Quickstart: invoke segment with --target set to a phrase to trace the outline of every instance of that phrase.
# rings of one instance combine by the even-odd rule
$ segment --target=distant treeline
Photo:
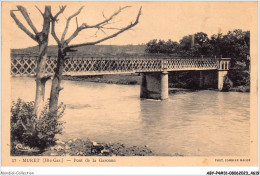
[[[171,54],[183,56],[199,56],[222,57],[226,57],[231,58],[231,68],[228,74],[228,76],[234,84],[234,86],[247,86],[249,89],[250,81],[250,73],[249,69],[250,63],[250,31],[243,31],[239,29],[233,30],[235,31],[230,31],[226,34],[215,34],[210,37],[205,33],[199,32],[193,35],[184,36],[179,42],[173,41],[169,39],[168,41],[160,40],[152,40],[146,44],[146,53],[156,53]],[[184,75],[180,75],[180,82],[181,80]],[[187,72],[185,76],[187,76]]]
[[[77,51],[70,53],[70,55],[77,55],[89,57],[109,56],[122,56],[127,55],[125,56],[132,55],[144,55],[145,53],[146,46],[144,45],[121,45],[123,46],[117,45],[92,45],[90,46],[86,46],[77,48]],[[20,54],[33,55],[37,55],[38,53],[38,46],[33,46],[35,47],[31,47],[23,49],[12,49],[11,52],[13,54]],[[49,56],[56,56],[58,52],[58,50],[57,46],[50,45],[49,47],[48,45],[48,51],[47,51]]]
[[[184,56],[208,56],[227,57],[232,58],[232,65],[235,61],[239,61],[247,63],[250,62],[248,58],[250,49],[250,31],[244,31],[237,29],[233,31],[229,31],[226,35],[222,34],[214,34],[209,38],[207,34],[202,32],[197,32],[199,33],[194,34],[194,45],[192,45],[192,35],[185,36],[178,42],[170,40],[166,41],[162,40],[155,40],[157,39],[152,40],[146,44],[146,52],[151,53],[157,53],[174,54]]]

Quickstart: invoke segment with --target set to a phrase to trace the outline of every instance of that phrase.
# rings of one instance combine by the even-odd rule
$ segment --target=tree
[[[178,42],[174,42],[171,40],[170,39],[166,42],[163,40],[159,40],[158,43],[156,39],[149,41],[146,45],[146,52],[151,53],[160,53],[169,54],[178,53],[179,51],[179,44]]]
[[[250,73],[249,69],[250,61],[250,31],[243,31],[240,29],[236,29],[229,32],[225,35],[221,33],[212,35],[209,40],[207,33],[199,32],[194,35],[194,46],[191,45],[192,39],[191,35],[184,36],[179,43],[169,40],[166,42],[162,41],[152,40],[146,44],[146,52],[151,53],[175,53],[182,56],[201,56],[201,55],[213,57],[215,56],[219,58],[224,57],[231,58],[231,66],[228,75],[234,86],[250,86]],[[185,76],[184,74],[180,74],[179,82],[181,82]]]
[[[213,48],[213,54],[219,56],[226,57],[230,57],[231,59],[231,67],[235,66],[236,62],[245,62],[248,68],[249,66],[250,61],[249,61],[248,57],[250,54],[250,32],[248,31],[243,31],[239,29],[237,29],[233,31],[229,31],[226,35],[220,34],[216,35],[212,35],[211,38],[210,42]]]
[[[157,49],[157,40],[156,39],[149,41],[146,45],[146,52],[151,53],[157,53],[158,52]]]
[[[56,34],[55,29],[55,24],[57,21],[60,14],[63,13],[67,6],[61,6],[59,12],[51,16],[52,21],[51,22],[52,26],[51,33],[57,43],[58,47],[58,54],[57,63],[54,76],[52,82],[49,108],[51,112],[55,112],[57,109],[59,96],[59,92],[63,89],[60,86],[62,78],[62,75],[64,67],[64,63],[67,57],[66,57],[68,52],[77,51],[74,49],[83,46],[94,45],[102,42],[109,39],[113,38],[126,31],[138,24],[141,13],[141,8],[140,8],[137,16],[135,21],[126,26],[122,28],[118,28],[108,27],[107,26],[111,20],[124,10],[130,6],[121,7],[108,18],[106,18],[103,13],[104,20],[96,24],[92,25],[88,25],[87,23],[82,23],[79,27],[76,16],[80,14],[80,13],[84,7],[83,5],[78,11],[67,18],[66,24],[63,32],[60,38],[60,40]],[[99,40],[92,42],[88,42],[77,44],[70,44],[71,41],[78,36],[80,32],[89,29],[97,29],[96,33],[99,31],[106,32],[103,30],[109,29],[118,30],[118,31]],[[77,29],[73,32],[71,36],[65,39],[70,23],[73,18],[76,18]]]
[[[202,32],[199,32],[194,35],[195,39],[195,43],[197,44],[198,48],[198,55],[202,55],[206,56],[208,55],[212,55],[212,49],[213,49],[207,34]]]
[[[45,86],[46,81],[50,78],[44,74],[46,64],[47,56],[48,36],[49,36],[50,26],[51,19],[50,18],[51,7],[49,6],[45,6],[45,10],[44,13],[37,7],[36,7],[40,12],[43,18],[43,26],[41,31],[39,33],[38,31],[31,20],[29,15],[26,9],[22,6],[17,6],[17,10],[11,10],[10,13],[11,16],[19,28],[23,31],[32,39],[39,44],[39,54],[37,58],[36,77],[36,92],[35,101],[34,112],[38,118],[44,106]],[[25,27],[23,23],[17,18],[14,12],[19,11],[22,15],[28,24],[31,29],[32,29],[33,33]]]
[[[200,32],[199,32],[194,35],[194,46],[191,46],[192,39],[192,35],[184,36],[180,41],[180,47],[181,47],[180,51],[182,55],[194,56],[198,56],[205,55],[203,56],[211,55],[212,51],[212,47],[210,43],[210,41],[206,33]]]
[[[191,44],[192,36],[190,35],[186,36],[185,36],[180,40],[179,44],[180,43],[181,50],[187,51],[190,50],[191,46]]]

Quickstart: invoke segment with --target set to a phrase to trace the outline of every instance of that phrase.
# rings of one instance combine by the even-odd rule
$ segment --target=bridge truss
[[[214,70],[218,69],[219,61],[217,58],[208,58],[178,57],[146,57],[142,56],[136,57],[90,57],[74,56],[70,56],[66,59],[64,69],[64,75],[78,76],[85,75],[115,74],[131,73],[142,72],[153,72],[170,71],[193,70]],[[37,56],[17,55],[11,55],[11,76],[35,76],[36,64]],[[50,75],[54,73],[57,61],[57,57],[53,56],[49,56],[47,60],[45,71],[46,75]]]

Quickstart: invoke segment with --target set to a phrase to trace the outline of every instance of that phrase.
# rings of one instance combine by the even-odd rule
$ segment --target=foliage
[[[250,54],[250,32],[248,31],[243,31],[237,29],[233,31],[229,31],[226,35],[221,34],[215,35],[212,36],[210,42],[214,49],[212,54],[215,55],[225,57],[230,57],[231,59],[231,67],[233,67],[236,63],[237,62],[242,62],[246,64],[248,69],[250,61],[248,57]]]
[[[229,77],[234,84],[234,86],[239,86],[243,85],[248,86],[250,83],[250,74],[249,70],[250,60],[250,31],[243,31],[239,29],[235,29],[237,30],[230,31],[225,35],[221,33],[212,35],[210,39],[206,33],[200,32],[194,34],[194,45],[192,45],[192,35],[188,35],[183,37],[179,42],[174,42],[170,40],[166,42],[162,40],[152,40],[146,44],[146,52],[151,53],[156,53],[173,54],[181,56],[210,56],[222,57],[226,57],[231,58],[231,65],[228,77]],[[182,80],[182,78],[179,79]]]
[[[59,121],[59,120],[63,115],[65,109],[65,105],[61,104],[57,110],[57,113],[54,114],[49,112],[48,103],[45,106],[39,118],[33,113],[34,106],[34,102],[25,102],[20,99],[19,98],[16,102],[12,102],[11,113],[11,139],[12,149],[14,149],[14,145],[19,143],[20,144],[31,147],[35,147],[42,151],[42,150],[51,145],[55,144],[56,139],[54,135],[62,133],[63,122]],[[14,150],[11,151],[14,152]]]
[[[250,86],[250,73],[247,67],[246,63],[240,62],[236,62],[234,66],[232,67],[231,68],[228,73],[228,76],[232,81],[233,82],[235,87],[238,86],[242,86],[242,85],[246,86]]]
[[[223,88],[222,91],[229,91],[233,86],[233,82],[228,78],[230,77],[226,76],[224,78]]]
[[[168,54],[177,53],[179,49],[179,43],[171,41],[172,40],[169,40],[166,42],[162,40],[157,41],[156,38],[155,40],[151,40],[151,41],[147,43],[146,48],[146,52],[151,53],[161,53]]]

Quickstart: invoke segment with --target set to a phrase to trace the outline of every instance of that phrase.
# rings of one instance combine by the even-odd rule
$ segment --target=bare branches
[[[121,7],[108,18],[105,17],[104,12],[102,12],[102,14],[105,19],[105,20],[101,22],[94,25],[88,25],[85,23],[84,23],[74,31],[74,33],[64,42],[69,43],[79,34],[79,32],[85,29],[93,28],[97,28],[99,30],[109,23],[111,20],[125,9],[130,7],[132,6],[123,6],[125,7]],[[101,31],[104,33],[106,33],[103,30]]]
[[[142,6],[141,6],[138,13],[135,23],[138,23],[139,21],[140,16],[141,14]]]
[[[53,37],[59,46],[60,45],[61,45],[60,41],[57,36],[55,30],[55,20],[52,20],[51,25],[52,23],[51,32],[51,33]]]
[[[109,18],[106,18],[104,15],[104,12],[103,15],[104,19],[105,17],[105,20],[97,24],[93,25],[88,25],[85,23],[84,22],[80,28],[83,28],[80,30],[88,28],[99,28],[103,25],[108,24],[109,20],[110,22],[111,20],[125,9],[130,7],[132,6],[126,6],[124,7],[120,7],[119,10],[118,10],[112,14]]]
[[[94,45],[102,42],[109,39],[113,38],[127,30],[131,29],[133,27],[137,24],[138,24],[141,13],[142,6],[139,10],[139,12],[134,23],[131,22],[129,25],[123,28],[122,28],[117,32],[111,35],[99,40],[94,42],[90,42],[79,44],[77,44],[69,46],[69,48],[82,47],[80,46]]]
[[[104,15],[104,12],[103,15],[104,19],[105,17],[105,20],[95,25],[95,26],[99,26],[103,24],[108,23],[110,21],[116,16],[123,10],[127,8],[130,8],[132,6],[126,6],[122,8],[120,7],[118,11],[117,11],[113,14],[107,19]]]
[[[53,17],[56,21],[57,19],[57,17],[62,13],[63,13],[66,8],[66,6],[60,6],[60,11]]]
[[[105,27],[109,24],[111,24],[110,22],[111,20],[125,9],[131,7],[129,6],[121,7],[108,18],[105,17],[104,13],[102,13],[103,16],[105,20],[94,25],[88,25],[85,23],[79,26],[78,24],[78,20],[76,16],[81,12],[84,7],[83,5],[76,13],[75,13],[68,17],[65,28],[61,37],[60,41],[55,32],[55,22],[57,21],[57,17],[65,10],[66,6],[61,6],[59,12],[53,17],[52,15],[52,28],[51,33],[54,38],[59,46],[65,44],[66,48],[70,49],[82,46],[90,45],[94,45],[102,42],[109,39],[113,38],[126,31],[129,30],[137,24],[138,24],[141,13],[142,7],[140,7],[139,11],[135,20],[125,27],[121,28],[111,27]],[[93,42],[89,42],[85,43],[72,45],[70,46],[68,45],[72,40],[78,36],[79,32],[80,32],[85,29],[89,29],[90,28],[97,28],[97,32],[100,31],[106,35],[108,34],[104,31],[105,29],[112,30],[116,30],[118,31],[111,35],[109,35],[99,40]],[[66,40],[65,39],[70,23],[71,19],[75,18],[73,17],[76,17],[76,24],[77,28],[71,36]]]
[[[42,11],[38,8],[39,7],[35,5],[35,6],[41,14],[44,18],[44,15]]]
[[[15,10],[11,10],[10,13],[11,16],[14,20],[18,27],[22,30],[31,38],[35,41],[38,42],[36,39],[36,36],[29,31],[19,20],[16,16],[13,11]]]
[[[69,24],[71,19],[77,16],[81,11],[84,7],[83,5],[79,10],[68,18],[66,24],[64,31],[61,38],[61,42],[63,43],[65,36],[68,30]]]
[[[60,14],[63,13],[66,8],[66,6],[60,6],[60,10],[59,11],[54,17],[51,15],[51,20],[52,18],[51,25],[52,23],[51,33],[58,45],[61,45],[61,43],[56,34],[55,29],[55,24],[58,20],[57,19]]]
[[[38,33],[37,29],[36,29],[31,20],[26,9],[22,6],[17,6],[18,9],[21,13],[25,19],[28,24],[34,32],[36,35]]]

